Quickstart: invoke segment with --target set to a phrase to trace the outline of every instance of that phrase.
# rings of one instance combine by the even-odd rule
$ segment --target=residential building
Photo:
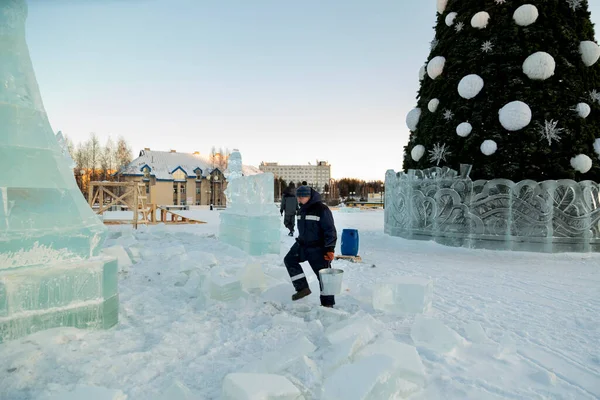
[[[276,162],[262,162],[258,168],[263,172],[270,172],[274,174],[276,178],[280,178],[288,182],[292,182],[296,183],[306,181],[309,185],[313,187],[318,191],[323,191],[326,184],[329,185],[331,177],[331,166],[328,162],[317,160],[315,165],[280,165]]]
[[[146,148],[139,153],[139,157],[118,171],[116,175],[119,181],[135,181],[145,183],[146,187],[147,202],[163,206],[169,205],[174,206],[205,205],[226,206],[224,191],[227,186],[223,168],[217,165],[226,165],[222,161],[214,164],[207,158],[201,156],[199,152],[191,153],[178,153],[175,149],[168,152],[162,151],[154,151]],[[249,166],[243,166],[243,175],[252,175],[261,172],[257,168]]]

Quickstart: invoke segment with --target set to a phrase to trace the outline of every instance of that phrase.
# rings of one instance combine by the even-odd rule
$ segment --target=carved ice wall
[[[591,181],[578,182],[567,180],[537,182],[526,180],[516,183],[506,179],[482,180],[472,181],[468,176],[471,166],[462,164],[460,173],[445,167],[396,173],[392,170],[387,171],[385,186],[385,233],[411,239],[432,240],[445,245],[478,248],[543,252],[587,252],[600,250],[600,185]]]

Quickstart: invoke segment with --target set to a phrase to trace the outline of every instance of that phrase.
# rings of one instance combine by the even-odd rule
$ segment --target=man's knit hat
[[[311,188],[308,186],[299,186],[296,190],[296,196],[299,197],[310,197],[311,195]]]

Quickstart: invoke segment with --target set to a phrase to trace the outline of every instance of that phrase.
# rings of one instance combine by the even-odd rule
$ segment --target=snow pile
[[[458,14],[455,12],[451,12],[446,16],[445,21],[446,25],[450,27],[451,26],[453,25],[456,18]]]
[[[530,107],[526,103],[519,101],[514,101],[505,105],[499,112],[499,121],[504,128],[509,131],[517,131],[527,126],[531,122],[532,114]]]
[[[584,154],[580,154],[576,156],[572,158],[571,157],[570,163],[573,169],[574,169],[581,173],[585,173],[589,171],[591,169],[592,165],[592,161],[590,157]]]
[[[579,49],[582,59],[583,63],[588,67],[593,66],[600,58],[600,46],[594,42],[590,41],[582,41],[580,44]]]
[[[445,57],[440,56],[435,56],[432,60],[431,59],[427,65],[427,72],[429,76],[431,79],[435,79],[440,76],[442,75],[444,68],[446,59],[445,58]]]
[[[190,212],[190,217],[213,222],[200,225],[150,226],[135,230],[113,225],[107,247],[123,246],[131,258],[132,250],[149,255],[151,249],[163,249],[171,258],[159,252],[130,266],[128,272],[119,275],[120,317],[118,326],[102,332],[59,327],[0,345],[2,398],[14,400],[64,398],[76,390],[87,400],[161,400],[222,399],[224,390],[236,398],[272,398],[277,395],[309,399],[334,398],[338,399],[401,398],[417,393],[413,398],[482,399],[492,396],[504,398],[572,398],[591,399],[600,397],[597,338],[599,304],[588,301],[597,294],[597,270],[600,254],[546,254],[499,252],[445,247],[429,242],[403,240],[383,233],[384,211],[333,212],[339,233],[346,228],[360,229],[363,264],[336,260],[333,265],[344,270],[344,290],[333,309],[319,307],[318,283],[309,266],[303,264],[313,295],[292,303],[293,288],[281,258],[294,242],[281,225],[281,254],[252,257],[218,239],[218,219],[209,210]],[[427,304],[423,290],[409,293],[406,278],[412,276],[431,276],[436,282],[426,316],[397,314],[398,310]],[[215,277],[218,289],[227,289],[230,282],[237,297],[226,301],[210,298]],[[243,290],[251,269],[258,275],[258,290]],[[391,312],[376,310],[373,306],[382,297],[390,301]],[[380,285],[390,288],[388,295],[376,292]],[[94,390],[105,397],[93,398]],[[259,393],[253,382],[261,383]]]
[[[475,74],[471,74],[466,76],[462,78],[458,85],[458,92],[460,96],[466,99],[471,99],[477,96],[484,87],[484,83],[483,79],[479,76]]]
[[[433,113],[437,110],[440,103],[439,99],[435,98],[433,99],[431,99],[428,104],[428,110]]]
[[[554,75],[556,64],[554,58],[549,54],[545,52],[536,52],[528,57],[524,62],[522,67],[525,74],[532,80],[545,80]]]
[[[474,28],[478,29],[482,29],[486,28],[489,22],[490,16],[487,12],[483,11],[477,13],[472,17],[471,22],[471,26]]]
[[[531,4],[526,4],[521,6],[516,9],[513,15],[513,20],[514,18],[516,24],[520,26],[528,26],[536,22],[539,15],[538,8]]]
[[[418,123],[420,119],[421,113],[421,109],[419,108],[414,108],[407,114],[406,119],[406,124],[410,131],[415,131],[417,128]]]
[[[491,140],[486,140],[481,144],[480,149],[481,151],[484,155],[489,156],[493,154],[497,151],[497,144],[495,141]]]
[[[467,122],[463,122],[457,126],[456,131],[457,135],[461,137],[467,137],[472,131],[472,126],[471,124]]]
[[[418,162],[422,157],[425,153],[425,147],[422,145],[415,145],[411,151],[411,158],[416,162]]]

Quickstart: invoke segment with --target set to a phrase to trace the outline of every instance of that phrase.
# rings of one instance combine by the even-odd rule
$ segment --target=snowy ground
[[[218,211],[189,211],[208,224],[143,227],[132,233],[129,226],[110,226],[111,238],[105,246],[119,245],[141,251],[141,261],[122,273],[120,284],[120,323],[108,331],[85,331],[68,328],[50,330],[0,345],[0,399],[32,399],[79,384],[123,390],[130,400],[150,400],[176,380],[200,394],[199,399],[219,399],[224,376],[247,367],[270,352],[284,354],[304,336],[319,349],[309,356],[323,375],[302,374],[292,367],[280,373],[300,383],[307,398],[319,399],[331,360],[322,320],[315,294],[300,302],[291,304],[292,289],[281,259],[293,241],[282,230],[281,254],[250,258],[242,252],[218,241]],[[337,308],[350,314],[365,313],[382,323],[388,333],[380,334],[412,345],[411,328],[416,316],[397,317],[374,310],[371,303],[372,286],[396,276],[416,276],[432,278],[434,285],[433,309],[426,316],[440,320],[463,337],[454,351],[444,353],[417,345],[426,373],[425,387],[410,399],[600,399],[600,254],[563,254],[555,255],[482,251],[445,247],[429,242],[413,242],[383,235],[383,211],[334,212],[339,233],[343,228],[359,228],[362,265],[336,261],[333,265],[345,270],[345,293],[337,298]],[[252,295],[227,303],[207,298],[201,273],[210,271],[211,253],[220,266],[243,268],[248,261],[258,261],[270,278],[270,288],[261,295]],[[314,278],[310,284],[317,291]]]

